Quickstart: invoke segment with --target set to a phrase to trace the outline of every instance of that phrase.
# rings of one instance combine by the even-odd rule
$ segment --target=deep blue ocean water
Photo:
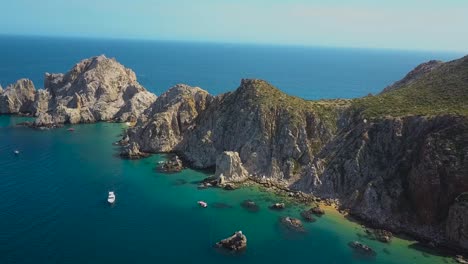
[[[66,72],[76,63],[85,58],[102,54],[114,58],[136,72],[139,82],[145,87],[158,95],[177,83],[182,83],[203,88],[213,94],[218,94],[237,88],[242,78],[256,78],[265,79],[287,93],[307,99],[336,98],[351,98],[379,92],[386,86],[401,78],[417,65],[430,59],[449,60],[464,56],[456,53],[422,52],[332,48],[309,47],[192,43],[122,40],[103,40],[0,36],[0,84],[4,87],[20,78],[31,78],[38,88],[43,88],[43,77],[45,72],[53,73]]]
[[[166,159],[164,155],[156,155],[140,160],[123,160],[117,157],[118,149],[111,144],[118,139],[125,125],[105,123],[75,126],[73,134],[64,128],[40,131],[14,125],[28,118],[0,116],[0,263],[198,263],[394,263],[452,263],[451,259],[415,249],[415,242],[396,238],[388,245],[364,238],[362,227],[331,211],[314,223],[305,224],[306,234],[288,233],[278,225],[278,217],[289,215],[299,217],[301,206],[288,203],[285,212],[270,211],[266,206],[284,199],[254,188],[226,191],[216,189],[198,190],[195,183],[210,174],[188,169],[176,174],[157,173],[154,169],[158,161]],[[355,97],[378,91],[419,63],[432,58],[445,59],[455,58],[454,54],[441,54],[331,49],[154,42],[74,40],[70,39],[2,38],[0,42],[0,83],[5,84],[21,77],[29,77],[39,84],[44,72],[64,72],[82,58],[104,53],[114,57],[127,66],[135,70],[142,84],[158,94],[179,82],[200,86],[216,94],[236,88],[240,78],[251,77],[267,79],[288,93],[311,99],[326,97]],[[237,230],[241,230],[248,236],[248,250],[239,256],[219,253],[211,247],[218,240],[226,237]],[[353,240],[359,240],[373,247],[378,255],[374,258],[368,258],[355,254],[346,244]],[[245,199],[252,199],[262,207],[258,213],[249,213],[239,205]],[[105,200],[109,190],[116,191],[117,203],[110,207]],[[203,199],[210,205],[205,209],[199,208],[195,203]],[[14,155],[13,150],[20,150],[20,155]]]

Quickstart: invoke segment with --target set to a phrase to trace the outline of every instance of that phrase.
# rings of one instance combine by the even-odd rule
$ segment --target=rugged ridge
[[[115,121],[119,122],[134,121],[156,100],[156,96],[148,91],[137,82],[135,73],[114,60],[101,55],[84,60],[78,63],[67,74],[45,74],[44,88],[36,91],[32,82],[26,79],[21,79],[0,92],[0,114],[31,114],[38,117],[34,123],[35,126],[52,126],[64,123],[86,123],[102,121]]]
[[[159,102],[165,107],[152,107],[151,113],[142,116],[135,127],[128,132],[129,140],[149,152],[177,152],[194,167],[201,168],[217,167],[216,175],[228,182],[248,177],[261,178],[266,177],[292,189],[303,191],[327,198],[338,198],[342,208],[349,210],[351,214],[377,226],[388,228],[394,231],[408,233],[436,244],[441,244],[468,251],[466,240],[468,236],[467,227],[466,204],[457,200],[468,188],[468,56],[455,61],[444,63],[433,61],[419,66],[403,79],[381,94],[352,100],[332,100],[308,101],[286,95],[263,80],[243,80],[236,91],[216,96],[204,95],[203,99],[193,96]],[[187,122],[180,122],[180,113],[187,117],[187,105],[194,105],[191,109]]]
[[[147,91],[137,82],[135,73],[114,60],[103,55],[84,60],[77,64],[67,74],[45,74],[44,92],[38,93],[36,100],[36,106],[38,118],[35,123],[39,126],[48,125],[51,119],[54,123],[87,123],[101,121],[116,121],[120,122],[136,120],[139,115],[155,101],[156,96]]]

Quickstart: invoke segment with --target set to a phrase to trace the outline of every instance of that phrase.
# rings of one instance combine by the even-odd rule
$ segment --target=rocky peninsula
[[[235,91],[215,96],[200,88],[181,84],[173,87],[158,97],[145,90],[137,81],[134,73],[114,60],[99,56],[82,61],[65,74],[46,74],[43,90],[36,90],[30,81],[22,80],[0,91],[0,111],[7,114],[30,114],[38,117],[34,123],[36,127],[51,127],[65,123],[85,123],[101,121],[135,121],[135,126],[127,130],[123,154],[136,159],[140,153],[176,153],[191,167],[216,169],[215,177],[224,183],[240,183],[248,179],[267,180],[285,188],[339,201],[340,208],[376,228],[384,228],[396,233],[405,233],[439,246],[445,246],[468,253],[468,102],[468,57],[445,63],[433,61],[417,67],[404,78],[384,90],[381,94],[362,98],[309,101],[287,95],[264,80],[244,79]]]

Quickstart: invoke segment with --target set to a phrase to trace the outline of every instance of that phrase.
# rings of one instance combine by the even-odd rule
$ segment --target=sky
[[[210,42],[289,44],[295,45],[423,50],[436,50],[468,52],[468,0],[281,0],[119,0],[0,0],[0,34],[59,36],[76,37],[175,40]]]

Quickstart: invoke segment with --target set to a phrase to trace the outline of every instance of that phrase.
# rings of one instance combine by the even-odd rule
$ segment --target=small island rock
[[[223,248],[228,250],[230,251],[237,252],[245,250],[247,246],[247,240],[246,236],[241,232],[243,231],[237,231],[231,236],[216,243],[215,247],[219,248]]]

